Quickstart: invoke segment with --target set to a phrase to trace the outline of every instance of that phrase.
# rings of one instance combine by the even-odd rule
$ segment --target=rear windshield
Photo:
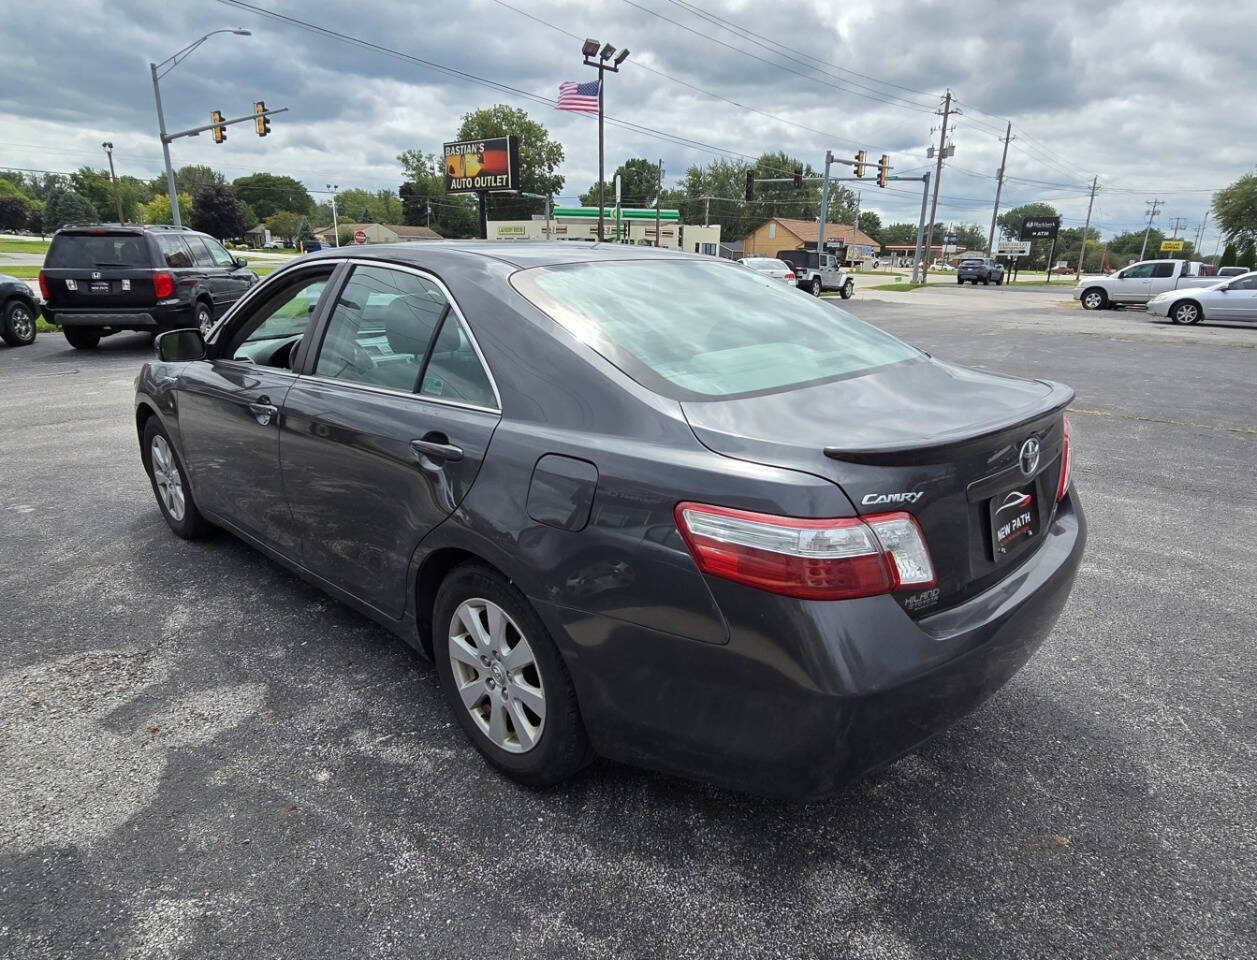
[[[765,276],[729,263],[686,260],[642,260],[583,263],[531,269],[514,274],[513,283],[526,298],[639,382],[658,392],[681,399],[726,397],[784,389],[810,382],[859,374],[881,366],[922,356],[917,350],[832,305]]]
[[[143,236],[139,234],[114,234],[96,235],[63,233],[55,237],[46,256],[45,266],[51,268],[148,268],[152,266],[148,247]]]

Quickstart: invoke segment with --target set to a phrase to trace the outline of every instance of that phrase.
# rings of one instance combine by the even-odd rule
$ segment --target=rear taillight
[[[48,281],[44,271],[41,270],[38,275],[38,282],[42,298],[46,300],[50,298]]]
[[[700,570],[711,575],[788,596],[816,600],[840,600],[884,594],[900,588],[921,589],[934,585],[935,579],[929,553],[919,527],[909,514],[897,513],[861,518],[812,519],[783,517],[690,502],[678,504],[675,511],[676,523]]]
[[[155,272],[153,275],[153,283],[154,293],[157,299],[164,299],[172,297],[174,293],[174,279],[171,273],[164,272]]]
[[[1069,417],[1065,416],[1063,420],[1063,443],[1061,468],[1056,499],[1058,503],[1062,500],[1068,491],[1072,477],[1072,454]]]
[[[797,279],[795,274],[791,272],[787,272],[783,278],[788,282],[793,282]]]

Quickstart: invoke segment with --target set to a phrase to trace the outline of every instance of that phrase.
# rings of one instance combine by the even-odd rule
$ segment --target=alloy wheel
[[[1100,293],[1092,292],[1085,295],[1083,302],[1084,307],[1091,310],[1098,309],[1102,303],[1102,298]]]
[[[169,445],[165,437],[159,434],[153,437],[150,449],[150,458],[153,480],[162,503],[169,515],[176,523],[181,522],[185,514],[186,502],[181,475]]]
[[[35,331],[35,323],[33,317],[25,306],[19,303],[14,305],[11,309],[9,320],[10,331],[17,340],[24,343],[32,339]]]
[[[544,687],[534,652],[527,639],[503,608],[485,598],[470,598],[460,604],[452,616],[449,629],[448,650],[455,686],[462,702],[483,734],[497,747],[511,753],[526,753],[537,744],[544,730],[546,707]]]
[[[1195,304],[1188,303],[1179,305],[1175,310],[1173,319],[1180,324],[1193,324],[1199,319],[1199,311]]]
[[[203,336],[207,336],[213,325],[213,318],[211,313],[205,305],[202,304],[197,307],[197,324]]]

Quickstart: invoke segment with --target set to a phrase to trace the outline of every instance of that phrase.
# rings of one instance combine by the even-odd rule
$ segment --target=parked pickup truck
[[[1085,310],[1097,310],[1120,304],[1144,304],[1154,297],[1171,290],[1193,287],[1204,287],[1219,282],[1217,277],[1204,275],[1201,263],[1178,260],[1148,260],[1133,264],[1107,277],[1083,277],[1073,291],[1074,299],[1080,300]]]
[[[807,250],[782,250],[777,252],[777,258],[792,266],[799,287],[809,291],[815,296],[819,296],[823,290],[838,290],[843,299],[850,299],[854,290],[854,281],[840,265],[833,254],[819,254],[815,251]]]

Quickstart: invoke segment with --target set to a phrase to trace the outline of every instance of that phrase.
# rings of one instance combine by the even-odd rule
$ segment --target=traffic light
[[[878,177],[877,182],[879,187],[886,187],[887,185],[890,168],[889,159],[889,155],[882,155],[878,165]]]
[[[800,166],[794,169],[793,176],[793,181],[795,189],[801,189],[803,185],[803,168]]]
[[[220,110],[215,110],[211,112],[212,133],[213,141],[218,144],[225,142],[227,135],[223,121],[223,116]]]
[[[866,158],[866,150],[859,150],[855,156],[854,173],[857,178],[863,178],[865,174]]]
[[[262,100],[255,103],[255,124],[257,133],[259,137],[265,137],[270,131],[269,117],[265,116],[265,104]]]
[[[753,171],[748,170],[746,174],[746,183],[745,198],[747,202],[752,202],[754,198],[755,175]]]

